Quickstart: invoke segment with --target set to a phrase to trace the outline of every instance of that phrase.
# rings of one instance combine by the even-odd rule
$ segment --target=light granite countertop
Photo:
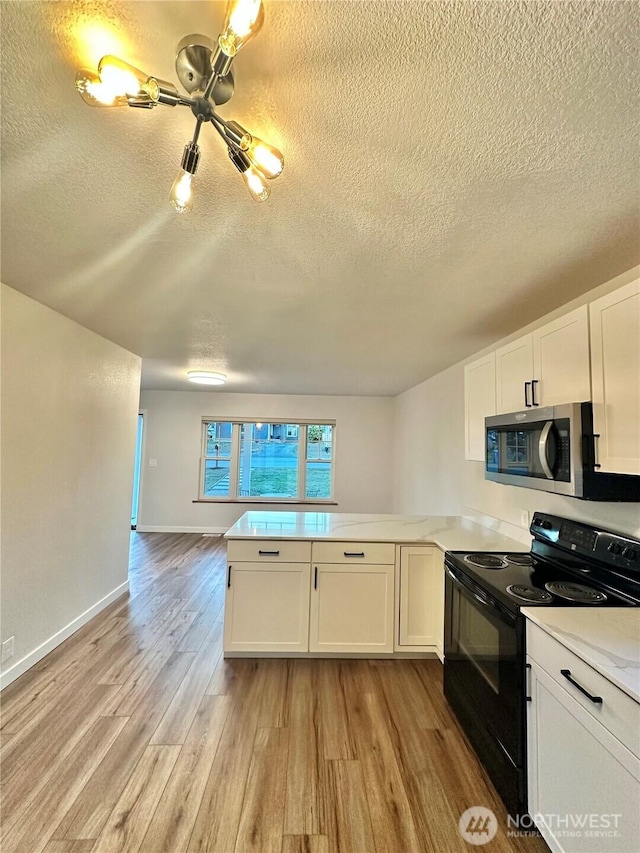
[[[525,616],[580,657],[602,675],[640,703],[640,609],[632,607],[608,607],[593,609],[582,607],[522,608]]]
[[[356,514],[317,512],[300,512],[248,511],[226,532],[225,537],[231,539],[264,539],[321,540],[406,543],[434,544],[445,550],[515,552],[525,552],[529,550],[528,546],[489,528],[458,516],[411,516],[375,514]]]

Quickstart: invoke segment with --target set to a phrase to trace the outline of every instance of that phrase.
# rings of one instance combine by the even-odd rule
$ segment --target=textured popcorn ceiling
[[[74,70],[108,52],[119,53],[149,72],[174,81],[175,45],[187,33],[218,34],[224,6],[213,2],[2,2],[2,281],[144,357],[145,387],[186,389],[185,370],[202,367],[229,373],[228,391],[330,394],[397,394],[639,262],[638,52],[639,6],[633,2],[281,2],[266,0],[265,28],[235,61],[236,95],[221,111],[285,151],[286,167],[266,205],[252,202],[212,129],[204,127],[194,212],[182,218],[173,213],[166,199],[194,122],[187,108],[91,110],[74,92]]]

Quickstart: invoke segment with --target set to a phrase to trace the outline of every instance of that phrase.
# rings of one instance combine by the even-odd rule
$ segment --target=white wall
[[[483,462],[464,461],[464,363],[461,362],[395,398],[396,425],[395,442],[395,466],[393,512],[416,514],[443,513],[461,514],[490,525],[524,542],[529,542],[528,525],[523,523],[522,512],[544,511],[640,537],[640,504],[594,502],[553,495],[534,490],[503,485],[485,480]],[[540,325],[568,310],[593,300],[633,279],[639,273],[636,267],[542,319],[536,325]],[[470,361],[489,350],[484,350],[466,360]],[[520,332],[505,338],[504,342],[516,338]]]
[[[2,353],[1,526],[2,640],[15,636],[15,655],[3,664],[2,685],[9,683],[127,588],[130,512],[141,359],[14,290],[2,285],[1,349]]]
[[[395,399],[395,413],[393,501],[393,511],[402,514],[433,515],[462,515],[464,468],[464,420],[459,413],[464,411],[463,367],[459,364],[416,386]]]
[[[248,509],[260,509],[313,511],[317,505],[211,503],[197,503],[201,446],[201,422],[203,417],[229,418],[240,417],[266,422],[273,418],[294,422],[298,419],[336,420],[335,475],[334,489],[337,505],[328,507],[328,511],[386,513],[391,511],[393,422],[394,406],[392,398],[229,394],[212,391],[175,392],[165,391],[143,391],[140,404],[146,415],[138,530],[204,531],[221,532],[227,529]],[[149,459],[157,459],[157,467],[149,467]]]

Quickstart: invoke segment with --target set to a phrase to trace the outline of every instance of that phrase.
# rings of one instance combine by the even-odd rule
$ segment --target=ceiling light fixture
[[[198,371],[192,370],[187,372],[188,380],[196,384],[211,385],[221,385],[226,383],[227,377],[225,374],[207,371]]]
[[[235,121],[227,121],[217,114],[216,108],[229,100],[234,93],[234,78],[230,68],[237,53],[260,29],[264,21],[263,0],[229,0],[222,32],[215,44],[207,36],[195,35],[184,37],[177,46],[176,71],[181,84],[191,97],[182,96],[173,84],[148,75],[115,56],[105,56],[99,61],[97,73],[84,69],[76,73],[76,89],[87,104],[100,107],[123,106],[151,109],[159,104],[173,107],[177,105],[189,107],[197,120],[192,139],[185,147],[179,172],[171,188],[170,202],[179,213],[189,212],[193,205],[193,185],[200,158],[199,133],[203,123],[210,123],[225,142],[231,160],[241,174],[250,195],[257,201],[265,201],[270,195],[269,181],[280,176],[285,162],[281,152],[254,136]]]

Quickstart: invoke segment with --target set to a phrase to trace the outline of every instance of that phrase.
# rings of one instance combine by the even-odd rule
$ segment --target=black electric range
[[[640,540],[567,519],[536,512],[530,528],[533,539],[530,553],[471,553],[455,551],[445,553],[445,643],[444,694],[512,815],[526,812],[525,620],[520,611],[522,607],[541,606],[623,607],[640,605]]]

